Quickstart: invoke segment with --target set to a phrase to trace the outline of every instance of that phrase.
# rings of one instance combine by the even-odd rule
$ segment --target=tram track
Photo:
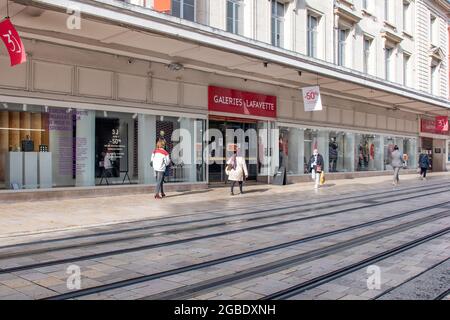
[[[280,300],[292,297],[314,288],[339,278],[375,263],[404,252],[415,247],[444,235],[450,232],[450,227],[447,227],[431,234],[409,242],[375,255],[371,257],[350,265],[328,273],[299,284],[266,296],[260,300]],[[445,292],[436,298],[439,299],[443,294],[447,295]]]
[[[368,205],[350,209],[343,209],[321,214],[280,221],[237,229],[218,232],[199,236],[156,243],[121,249],[106,251],[87,255],[55,260],[46,261],[27,265],[5,268],[0,268],[0,274],[20,271],[45,267],[54,265],[70,263],[78,261],[95,259],[104,257],[157,248],[212,238],[272,227],[297,222],[335,215],[341,213],[383,205],[429,195],[422,193],[422,194],[400,199],[390,200],[386,202]],[[101,244],[100,240],[95,242],[87,244],[75,244],[66,246],[63,248],[44,248],[13,253],[0,256],[0,260],[2,260],[35,254],[53,252],[57,251],[96,245]],[[106,240],[102,243],[111,243],[141,238],[147,238],[152,237],[152,234],[144,234],[138,236],[121,239]],[[173,234],[187,231],[186,228],[182,230],[171,230],[164,233],[158,232],[157,236],[165,234]],[[212,227],[212,225],[198,227],[193,227],[188,231],[203,229]],[[436,205],[424,207],[416,210],[423,210],[427,208],[438,207],[449,202],[447,202]],[[434,191],[430,194],[443,193],[448,191],[449,189],[438,192]],[[229,222],[218,224],[217,226],[224,226],[229,225]],[[247,222],[249,219],[245,221],[240,221],[239,223]],[[263,219],[262,217],[257,219]]]
[[[447,290],[436,297],[435,296],[434,300],[442,300],[448,296],[449,294],[450,296],[450,288],[448,289]]]
[[[381,238],[402,231],[450,216],[450,212],[447,208],[447,210],[422,218],[401,224],[394,227],[388,228],[322,248],[321,248],[249,269],[238,272],[235,274],[221,277],[170,291],[164,294],[145,298],[152,299],[163,299],[184,298],[200,291],[210,290],[219,286],[253,278],[298,264],[307,262]],[[54,300],[71,299],[124,287],[132,285],[200,269],[236,260],[249,257],[279,249],[323,238],[376,224],[406,216],[409,212],[405,212],[398,215],[375,220],[357,225],[348,227],[287,242],[272,246],[249,251],[238,254],[161,272],[84,289],[51,297],[49,298]],[[424,209],[416,209],[415,214]]]
[[[371,299],[372,300],[377,300],[387,295],[393,291],[396,290],[409,283],[424,275],[438,267],[447,262],[450,260],[450,258],[447,258],[443,260],[436,263],[422,271],[407,279],[401,283],[395,286],[388,289],[376,296]],[[444,291],[434,298],[434,300],[440,300],[447,295]],[[440,298],[439,297],[443,295],[443,296],[444,297]]]
[[[383,197],[368,198],[366,194],[337,199],[333,198],[328,200],[309,203],[304,203],[278,208],[272,208],[241,213],[232,214],[224,216],[214,217],[192,220],[153,225],[134,228],[123,229],[97,233],[93,234],[78,235],[60,238],[48,239],[29,242],[25,242],[2,246],[0,246],[0,250],[15,248],[23,246],[46,244],[65,241],[94,238],[130,232],[141,231],[164,227],[191,224],[199,222],[203,222],[238,217],[267,212],[279,211],[291,209],[297,209],[293,212],[282,213],[285,215],[299,213],[298,209],[301,208],[321,204],[322,206],[312,208],[306,211],[326,209],[330,206],[323,205],[325,204],[343,200],[348,200],[361,198],[365,198],[365,202],[372,200],[382,199]],[[394,196],[400,196],[406,194],[410,194],[411,190],[419,189],[420,192],[430,189],[434,190],[447,187],[448,183],[439,184],[427,185],[427,187],[421,186],[413,187],[404,189],[400,192],[394,193]],[[375,196],[389,193],[392,196],[392,189],[378,193],[372,193],[371,196],[375,195]],[[357,202],[355,201],[349,201],[347,202],[337,204],[340,206]],[[275,214],[262,217],[260,219],[268,218],[279,215],[281,214]],[[175,218],[180,216],[173,216],[169,217],[164,217],[164,219],[169,218]],[[92,245],[102,244],[97,240]],[[71,247],[61,247],[61,250],[68,249]],[[163,233],[173,232],[173,230],[166,231]],[[122,241],[127,238],[119,239],[116,241]],[[142,222],[148,220],[140,220],[136,222]],[[59,250],[58,247],[52,249],[55,250]],[[247,220],[241,220],[240,221],[246,222]],[[106,240],[105,243],[111,243]],[[0,254],[0,259],[3,259],[1,255]],[[371,203],[376,205],[378,203]],[[156,220],[155,218],[150,221]],[[223,210],[217,212],[223,212]],[[195,213],[199,214],[203,213]]]
[[[193,237],[134,247],[103,252],[101,253],[84,256],[80,259],[74,258],[65,259],[62,263],[66,263],[71,262],[137,251],[151,249],[193,241],[211,238],[270,227],[335,215],[337,214],[374,207],[425,196],[448,192],[450,189],[442,187],[425,194],[421,189],[420,194],[411,196],[405,198],[389,200],[384,202],[372,203],[365,205],[352,208],[347,208],[321,214],[280,221],[237,229]],[[311,211],[315,211],[330,208],[325,204],[324,206],[316,207],[301,211],[287,212],[242,219],[235,221],[226,221],[212,224],[160,231],[153,233],[146,233],[129,236],[71,244],[33,249],[24,251],[16,251],[0,254],[0,260],[8,259],[50,252],[55,252],[64,250],[75,249],[91,246],[95,246],[103,244],[109,244],[127,241],[181,233],[186,232],[212,228],[239,224],[277,217],[281,217]],[[39,263],[37,267],[52,265],[50,262]],[[338,205],[341,206],[356,203],[354,201]],[[385,197],[376,197],[369,200],[381,199],[385,199]],[[6,269],[0,267],[0,274],[5,272]],[[401,193],[394,196],[401,196],[406,193]],[[16,271],[20,271],[21,267],[17,267]],[[445,190],[438,191],[440,188]],[[161,226],[152,226],[155,228]],[[408,192],[405,194],[412,194]]]

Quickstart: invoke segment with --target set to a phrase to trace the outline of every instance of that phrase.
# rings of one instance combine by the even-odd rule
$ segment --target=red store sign
[[[435,120],[423,119],[421,119],[421,132],[439,134],[448,134],[449,129],[448,118],[449,117],[443,116],[437,116]]]
[[[231,113],[235,114],[250,115],[264,117],[276,118],[277,114],[277,100],[276,96],[272,96],[225,88],[212,86],[209,86],[208,93],[208,110],[211,111]]]

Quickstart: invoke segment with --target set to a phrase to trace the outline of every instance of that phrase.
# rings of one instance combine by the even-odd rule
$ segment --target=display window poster
[[[120,121],[120,119],[108,118],[96,118],[95,135],[95,167],[96,177],[101,177],[106,169],[109,176],[116,177],[120,177],[120,172],[128,171],[128,146],[128,124]]]

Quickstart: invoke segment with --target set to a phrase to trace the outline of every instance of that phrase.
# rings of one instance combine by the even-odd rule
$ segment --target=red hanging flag
[[[171,1],[169,0],[155,0],[154,3],[154,10],[160,12],[165,13],[169,13],[171,10]]]
[[[10,56],[11,66],[12,66],[26,62],[26,55],[24,46],[20,37],[9,18],[7,18],[0,23],[0,36],[4,43],[7,49]]]

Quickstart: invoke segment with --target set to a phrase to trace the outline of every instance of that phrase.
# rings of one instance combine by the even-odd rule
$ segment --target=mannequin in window
[[[329,171],[331,172],[335,172],[338,170],[336,170],[338,155],[338,145],[335,137],[332,137],[329,143]]]

